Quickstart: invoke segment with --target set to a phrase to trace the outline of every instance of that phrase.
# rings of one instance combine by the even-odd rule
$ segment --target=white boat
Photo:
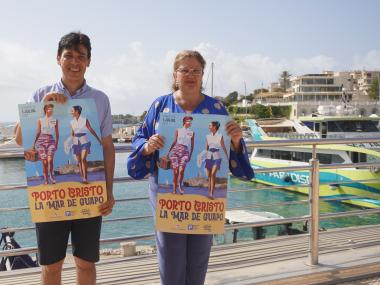
[[[317,138],[367,138],[380,137],[380,117],[374,114],[370,116],[365,116],[357,115],[359,112],[353,109],[349,104],[345,109],[344,106],[318,106],[318,112],[309,116],[299,116],[296,121],[298,121],[303,124],[316,134]],[[380,143],[365,143],[361,144],[350,144],[354,146],[380,150]]]
[[[378,169],[356,168],[343,168],[339,169],[320,169],[320,196],[331,198],[347,198],[344,202],[364,207],[375,208],[380,208],[380,182],[359,182],[363,180],[369,180],[380,179],[380,173]],[[251,156],[251,164],[253,168],[273,168],[278,167],[301,166],[309,165],[309,161],[312,156],[312,147],[307,145],[298,145],[300,146],[263,147],[255,148]],[[355,147],[347,145],[322,145],[317,147],[317,157],[321,164],[344,163],[371,162],[380,161],[380,152],[360,147]],[[257,173],[254,181],[269,185],[281,186],[285,189],[302,193],[309,194],[309,171],[293,171],[295,172],[283,171],[285,172]],[[263,128],[259,126],[255,120],[247,120],[253,136],[254,140],[278,140],[287,138],[270,137],[264,132]],[[351,199],[352,196],[361,197]]]

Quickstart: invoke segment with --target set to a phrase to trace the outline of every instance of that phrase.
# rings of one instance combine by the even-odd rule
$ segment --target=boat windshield
[[[361,121],[357,121],[353,120],[354,121],[331,121],[325,122],[323,123],[327,123],[327,128],[328,132],[380,132],[380,129],[378,125],[379,123],[378,121],[366,120]],[[304,124],[312,130],[319,132],[320,130],[320,122],[318,122],[304,121]]]
[[[313,155],[309,152],[292,151],[282,150],[259,149],[258,149],[257,154],[256,152],[256,157],[260,157],[267,158],[285,160],[290,161],[309,162]],[[321,164],[343,163],[345,160],[339,154],[317,153],[317,157]]]
[[[376,132],[380,131],[376,121],[372,121],[368,120],[369,121],[329,121],[328,124],[328,131],[331,132]]]

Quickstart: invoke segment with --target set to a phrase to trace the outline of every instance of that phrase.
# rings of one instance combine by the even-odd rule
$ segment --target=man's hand
[[[63,94],[62,93],[50,92],[51,93],[47,93],[43,98],[43,101],[46,102],[50,101],[54,101],[58,103],[63,104],[69,99]]]
[[[115,205],[115,201],[113,195],[109,195],[106,202],[102,204],[99,206],[99,210],[102,216],[106,216],[112,213],[113,206]]]

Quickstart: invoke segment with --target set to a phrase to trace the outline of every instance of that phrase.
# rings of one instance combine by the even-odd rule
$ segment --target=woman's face
[[[202,80],[203,72],[201,65],[195,57],[189,57],[191,58],[186,58],[180,61],[178,68],[174,71],[173,75],[176,83],[179,89],[183,92],[200,92],[202,84]]]
[[[47,107],[45,112],[46,116],[50,117],[53,113],[53,107]]]
[[[211,123],[210,122],[209,127],[210,132],[215,133],[216,131],[216,127]]]
[[[184,126],[186,128],[187,128],[191,127],[192,123],[192,121],[188,120],[190,121],[185,121]]]
[[[73,108],[71,110],[71,114],[72,116],[77,118],[78,116],[79,118],[79,112]]]

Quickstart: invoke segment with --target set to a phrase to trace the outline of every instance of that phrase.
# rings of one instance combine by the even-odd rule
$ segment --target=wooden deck
[[[344,281],[357,278],[380,274],[380,227],[376,225],[332,230],[320,233],[320,265],[311,267],[307,265],[308,259],[308,235],[287,236],[235,244],[217,246],[213,247],[207,276],[206,284],[226,284],[230,285],[257,284],[279,285],[284,284],[298,285],[303,284],[337,284]],[[97,265],[98,278],[97,284],[117,285],[122,284],[159,284],[159,274],[155,255],[143,256],[102,260]],[[0,285],[15,285],[19,284],[26,285],[40,284],[40,268],[17,270],[10,272],[0,272]],[[63,284],[75,284],[75,271],[72,265],[66,265],[63,274]]]

